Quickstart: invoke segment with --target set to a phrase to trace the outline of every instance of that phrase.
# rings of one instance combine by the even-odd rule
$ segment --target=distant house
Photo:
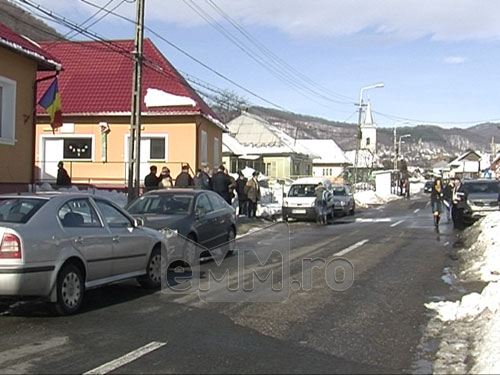
[[[491,164],[490,169],[492,172],[494,178],[499,179],[500,179],[500,153],[498,153]]]
[[[128,170],[134,40],[121,40],[103,43],[91,41],[81,42],[48,42],[40,44],[61,60],[65,67],[59,78],[59,88],[62,102],[63,126],[53,134],[45,113],[39,107],[37,114],[36,164],[39,169],[38,180],[51,182],[55,179],[57,162],[63,160],[72,177],[72,181],[97,185],[113,185],[119,187],[126,185]],[[168,166],[174,178],[184,164],[188,164],[192,171],[204,164],[215,167],[221,163],[222,145],[222,134],[226,129],[215,114],[160,52],[150,40],[146,39],[144,43],[144,62],[142,76],[142,118],[140,150],[140,175],[142,179],[149,173],[149,165]],[[47,85],[39,85],[38,96],[42,95]]]
[[[242,150],[246,156],[253,155],[257,158],[261,158],[262,172],[268,176],[280,179],[286,179],[312,175],[312,161],[311,152],[282,131],[261,117],[244,111],[242,114],[228,123],[227,126],[232,137],[236,139],[240,145],[244,147]],[[231,161],[231,169],[233,166],[233,161]],[[238,161],[240,167],[243,164]],[[237,158],[240,160],[248,160],[244,159]]]
[[[441,160],[431,165],[432,172],[434,176],[446,178],[449,178],[450,168],[450,167],[449,163],[443,160]]]
[[[483,158],[482,154],[470,149],[449,163],[451,177],[470,178],[477,178],[481,176],[481,171],[488,168],[490,164],[488,158]]]
[[[45,71],[52,75],[61,69],[60,61],[35,43],[16,33],[4,25],[0,23],[0,159],[2,163],[0,170],[0,191],[27,190],[27,184],[33,183],[35,176],[34,162],[35,158],[35,120],[34,111],[36,104],[35,98],[37,82],[36,77],[37,71]]]
[[[227,133],[223,133],[223,139],[222,154],[223,164],[228,168],[230,173],[235,173],[248,167],[258,171],[265,171],[265,165],[263,160],[264,158],[262,154],[259,154],[257,149],[250,147],[243,146],[238,140]]]
[[[342,176],[345,168],[352,164],[348,159],[345,154],[335,141],[330,139],[328,140],[320,139],[322,140],[312,139],[301,139],[296,142],[309,150],[313,156],[313,176],[331,178],[333,179]]]

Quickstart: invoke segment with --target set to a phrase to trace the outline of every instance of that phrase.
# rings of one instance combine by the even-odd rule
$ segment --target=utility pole
[[[396,170],[397,170],[398,151],[397,144],[397,138],[396,127],[394,127],[394,135],[393,133],[394,141],[394,153],[395,155],[393,165],[393,169]]]
[[[358,171],[358,160],[359,156],[358,156],[361,144],[362,134],[361,124],[362,118],[362,109],[363,105],[362,94],[360,95],[359,110],[358,118],[357,137],[356,150],[355,154],[354,173],[354,190],[356,190],[357,177]]]
[[[132,91],[131,114],[130,131],[129,148],[128,171],[128,202],[139,196],[140,183],[140,154],[141,132],[141,116],[142,94],[142,71],[143,49],[144,27],[144,14],[145,0],[137,0],[136,15],[136,24],[134,48],[134,65]]]

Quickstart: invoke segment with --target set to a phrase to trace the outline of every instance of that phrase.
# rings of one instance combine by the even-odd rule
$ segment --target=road
[[[297,222],[276,224],[239,238],[236,242],[236,253],[228,257],[219,265],[213,261],[205,261],[196,269],[191,281],[191,294],[178,294],[174,288],[185,285],[177,276],[187,274],[175,273],[173,287],[155,292],[144,291],[132,280],[88,292],[84,310],[75,316],[55,317],[50,314],[45,303],[34,301],[16,303],[0,298],[0,368],[2,373],[201,373],[365,373],[416,372],[421,361],[420,342],[429,317],[423,304],[449,294],[449,286],[442,281],[443,268],[453,265],[451,254],[458,234],[445,219],[436,233],[426,195],[421,194],[376,208],[367,209],[326,226]],[[255,274],[264,279],[272,271],[273,290],[255,278]],[[227,272],[229,283],[215,282]]]

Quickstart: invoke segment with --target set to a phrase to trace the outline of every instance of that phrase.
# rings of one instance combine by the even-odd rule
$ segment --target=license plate
[[[304,209],[293,209],[292,212],[294,214],[306,214],[306,210]]]

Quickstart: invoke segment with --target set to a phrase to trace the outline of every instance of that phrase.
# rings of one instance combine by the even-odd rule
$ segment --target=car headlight
[[[166,228],[158,230],[168,239],[169,239],[178,235],[178,230],[175,229],[175,230],[167,228]]]

